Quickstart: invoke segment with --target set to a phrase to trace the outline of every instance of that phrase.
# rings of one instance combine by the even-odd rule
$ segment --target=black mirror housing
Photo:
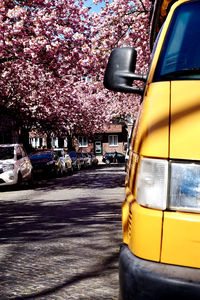
[[[113,50],[109,58],[108,64],[105,72],[104,79],[104,84],[105,88],[113,91],[129,93],[136,93],[142,95],[144,90],[144,89],[133,85],[133,81],[136,80],[146,81],[146,75],[135,74],[135,68],[136,64],[137,54],[136,50],[130,47],[125,47],[121,48],[117,48]]]

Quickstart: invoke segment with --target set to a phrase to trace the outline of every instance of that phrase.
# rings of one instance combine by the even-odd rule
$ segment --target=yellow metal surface
[[[170,157],[172,158],[194,160],[199,160],[200,158],[200,98],[200,81],[177,81],[171,83],[171,118],[170,141]]]
[[[196,214],[187,213],[171,212],[164,212],[164,221],[163,236],[162,247],[161,262],[169,264],[182,265],[192,267],[200,268],[200,215]]]
[[[145,97],[142,107],[141,113],[138,118],[137,129],[132,140],[132,162],[129,166],[129,174],[126,181],[126,200],[123,205],[122,210],[123,241],[128,244],[131,251],[137,256],[144,259],[166,263],[200,268],[200,216],[196,214],[172,212],[164,212],[142,207],[135,201],[134,184],[134,178],[137,171],[137,165],[133,158],[134,153],[147,157],[183,159],[196,160],[200,160],[200,143],[199,139],[200,133],[200,94],[199,96],[200,85],[199,81],[158,82],[152,83],[152,79],[163,42],[173,11],[178,5],[187,1],[178,1],[170,12],[164,25],[152,62],[147,82],[145,93]],[[162,233],[163,219],[163,215],[165,216],[164,221],[164,229]]]
[[[131,220],[132,222],[131,227],[131,231],[129,239],[129,243],[128,245],[130,249],[136,256],[149,260],[156,261],[160,261],[161,238],[162,224],[162,220],[163,212],[158,210],[148,209],[141,206],[135,201],[131,206]]]
[[[137,154],[133,153],[131,155],[132,160],[131,158],[131,164],[129,170],[129,187],[130,191],[132,194],[135,199],[135,195],[134,191],[136,175],[137,169],[137,165],[139,158],[139,156]]]
[[[128,244],[129,239],[128,234],[128,230],[129,214],[129,203],[126,201],[125,200],[122,206],[122,226],[123,238],[123,242],[127,244]]]
[[[134,146],[134,152],[144,156],[166,158],[168,158],[169,127],[169,113],[170,91],[170,82],[157,82],[149,85],[149,88],[143,104],[143,110],[141,115],[137,133]]]

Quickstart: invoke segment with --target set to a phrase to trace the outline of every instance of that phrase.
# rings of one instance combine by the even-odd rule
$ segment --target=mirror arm
[[[147,75],[137,74],[129,72],[123,71],[116,71],[116,73],[115,73],[117,76],[129,79],[137,80],[141,81],[146,82],[147,78]],[[138,88],[140,87],[134,86],[135,85],[129,87],[123,84],[120,84],[119,87],[121,86],[123,92],[132,93],[136,93],[142,96],[143,96],[144,91],[144,87],[142,88]]]
[[[134,93],[138,94],[142,96],[144,92],[144,88],[140,88],[136,86],[127,87],[127,86],[123,84],[119,84],[118,87],[117,91],[119,92],[130,93]]]
[[[147,78],[147,75],[139,74],[132,73],[128,72],[121,71],[117,71],[116,74],[121,77],[128,78],[135,80],[139,80],[145,82],[146,82]]]

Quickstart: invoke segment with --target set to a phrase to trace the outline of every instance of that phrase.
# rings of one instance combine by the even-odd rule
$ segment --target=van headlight
[[[156,209],[164,210],[166,209],[171,210],[193,212],[200,212],[200,164],[178,162],[174,161],[169,161],[162,159],[157,159],[141,158],[139,168],[136,185],[136,198],[138,203],[143,206]]]
[[[169,209],[173,209],[183,211],[187,211],[200,212],[200,165],[192,163],[186,163],[172,162],[171,165],[170,193],[169,202]]]
[[[143,158],[140,160],[139,171],[136,184],[137,202],[143,206],[162,210],[166,210],[167,202],[168,178],[168,161],[160,159],[155,159]]]

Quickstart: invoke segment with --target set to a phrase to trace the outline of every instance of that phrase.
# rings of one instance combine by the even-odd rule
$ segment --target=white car
[[[20,144],[0,144],[0,186],[8,185],[12,185],[16,184],[21,185],[21,183],[25,181],[30,182],[32,181],[32,165],[22,145]]]

